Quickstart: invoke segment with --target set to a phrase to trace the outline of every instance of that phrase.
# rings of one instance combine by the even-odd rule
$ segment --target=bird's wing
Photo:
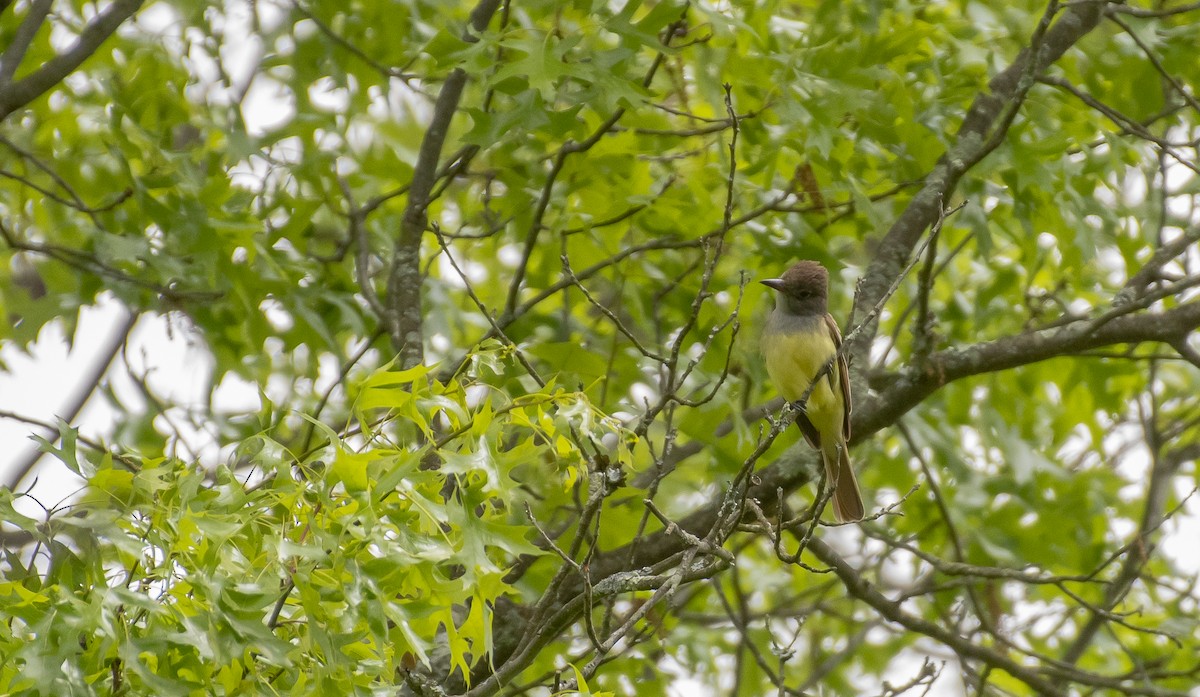
[[[838,374],[837,379],[840,384],[843,397],[844,412],[843,425],[843,435],[845,442],[849,442],[851,434],[851,420],[852,404],[848,371],[848,362],[843,352],[838,356],[836,369]],[[824,319],[835,347],[840,350],[842,339],[838,325],[831,315],[826,313]]]

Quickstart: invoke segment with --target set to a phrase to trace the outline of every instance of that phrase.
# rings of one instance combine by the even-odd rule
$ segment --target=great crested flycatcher
[[[778,292],[774,311],[770,314],[761,341],[761,350],[770,378],[781,395],[800,409],[795,421],[811,446],[820,451],[828,480],[833,489],[832,502],[837,521],[856,521],[864,516],[864,507],[856,479],[848,457],[847,444],[850,437],[851,396],[846,358],[836,354],[842,342],[838,325],[827,311],[828,271],[816,261],[798,261],[779,278],[767,279],[760,282]],[[836,356],[836,360],[810,393],[805,404],[794,404],[806,393],[823,366]]]

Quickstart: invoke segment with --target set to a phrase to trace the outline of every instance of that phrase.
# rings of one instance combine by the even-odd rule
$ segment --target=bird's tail
[[[833,487],[832,503],[836,520],[840,522],[850,522],[862,519],[864,515],[864,505],[855,475],[849,461],[846,444],[837,439],[826,439],[827,444],[823,444],[822,455],[829,484]]]

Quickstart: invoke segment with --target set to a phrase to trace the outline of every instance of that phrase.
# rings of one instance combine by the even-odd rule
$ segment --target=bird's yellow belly
[[[825,331],[814,332],[768,333],[762,337],[762,351],[769,375],[779,394],[790,402],[798,400],[808,388],[812,378],[836,352],[836,346]],[[841,393],[833,390],[838,387],[838,367],[835,363],[810,394],[806,404],[806,415],[820,433],[837,433],[841,431],[844,408],[841,402]]]

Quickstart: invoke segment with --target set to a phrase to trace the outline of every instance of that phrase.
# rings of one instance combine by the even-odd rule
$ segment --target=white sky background
[[[167,410],[173,424],[183,432],[183,439],[208,466],[218,461],[220,445],[207,434],[189,427],[186,409],[205,407],[212,363],[208,350],[190,331],[186,322],[148,313],[139,318],[122,353],[111,364],[105,380],[122,407],[139,413],[147,408],[141,389],[130,375],[130,368],[159,400],[180,406]],[[106,356],[104,348],[124,324],[125,313],[114,300],[84,309],[74,339],[74,346],[70,348],[60,321],[46,325],[28,354],[6,344],[0,347],[0,358],[8,369],[0,374],[0,410],[53,425],[75,397],[84,380]],[[45,455],[21,487],[42,505],[50,509],[70,499],[77,492],[80,480],[52,455]],[[0,481],[6,481],[37,447],[33,434],[53,440],[58,434],[10,418],[0,418]],[[103,395],[95,394],[88,401],[73,424],[83,436],[104,442],[114,427],[118,413]],[[258,408],[257,387],[228,375],[215,393],[213,402],[220,411],[242,412]],[[18,500],[17,509],[29,515],[38,516],[41,507],[32,500]]]
[[[0,411],[51,423],[73,399],[83,377],[92,372],[101,350],[123,323],[123,312],[114,301],[84,310],[70,351],[60,323],[48,324],[27,354],[9,345],[0,346],[0,359],[8,369],[0,374]],[[205,346],[190,331],[186,322],[148,313],[139,319],[122,356],[116,357],[106,380],[124,408],[144,409],[146,405],[125,364],[142,377],[153,393],[182,408],[205,406],[212,362]],[[245,3],[229,2],[232,13],[223,61],[238,85],[248,85],[242,113],[251,132],[262,132],[292,117],[295,104],[277,83],[252,74],[264,49],[257,37],[249,36]],[[40,507],[53,508],[72,499],[81,482],[52,456],[43,456],[33,476],[25,479],[21,490],[28,488],[32,499],[17,501],[20,511],[37,518],[45,514]],[[1164,527],[1162,553],[1177,560],[1188,573],[1200,571],[1200,500],[1191,499],[1185,512]],[[0,418],[0,481],[7,481],[11,471],[37,449],[31,432],[53,440],[57,435],[10,418]],[[100,395],[93,396],[74,423],[83,435],[103,442],[112,431],[118,412]],[[258,407],[258,387],[228,377],[214,396],[213,405],[221,411],[248,411]],[[952,656],[932,645],[929,652],[948,661],[931,695],[945,697],[963,694],[962,678]],[[183,438],[208,466],[220,460],[220,445],[202,430],[190,430]],[[169,32],[172,18],[162,5],[153,5],[138,15],[138,24],[151,32]],[[888,677],[896,684],[913,678],[922,658],[914,654],[910,660],[898,659]],[[679,695],[707,694],[710,690],[681,675],[672,693]],[[1146,471],[1147,462],[1129,459],[1121,465],[1122,473],[1140,480],[1132,470]],[[277,8],[260,3],[260,22],[279,21]],[[259,176],[249,165],[237,178],[252,180]],[[1188,494],[1182,479],[1178,477],[1177,497]],[[195,69],[202,74],[212,71],[198,58]],[[839,528],[834,536],[858,533]],[[172,420],[176,426],[188,423],[186,417]],[[849,553],[854,544],[842,546]]]

